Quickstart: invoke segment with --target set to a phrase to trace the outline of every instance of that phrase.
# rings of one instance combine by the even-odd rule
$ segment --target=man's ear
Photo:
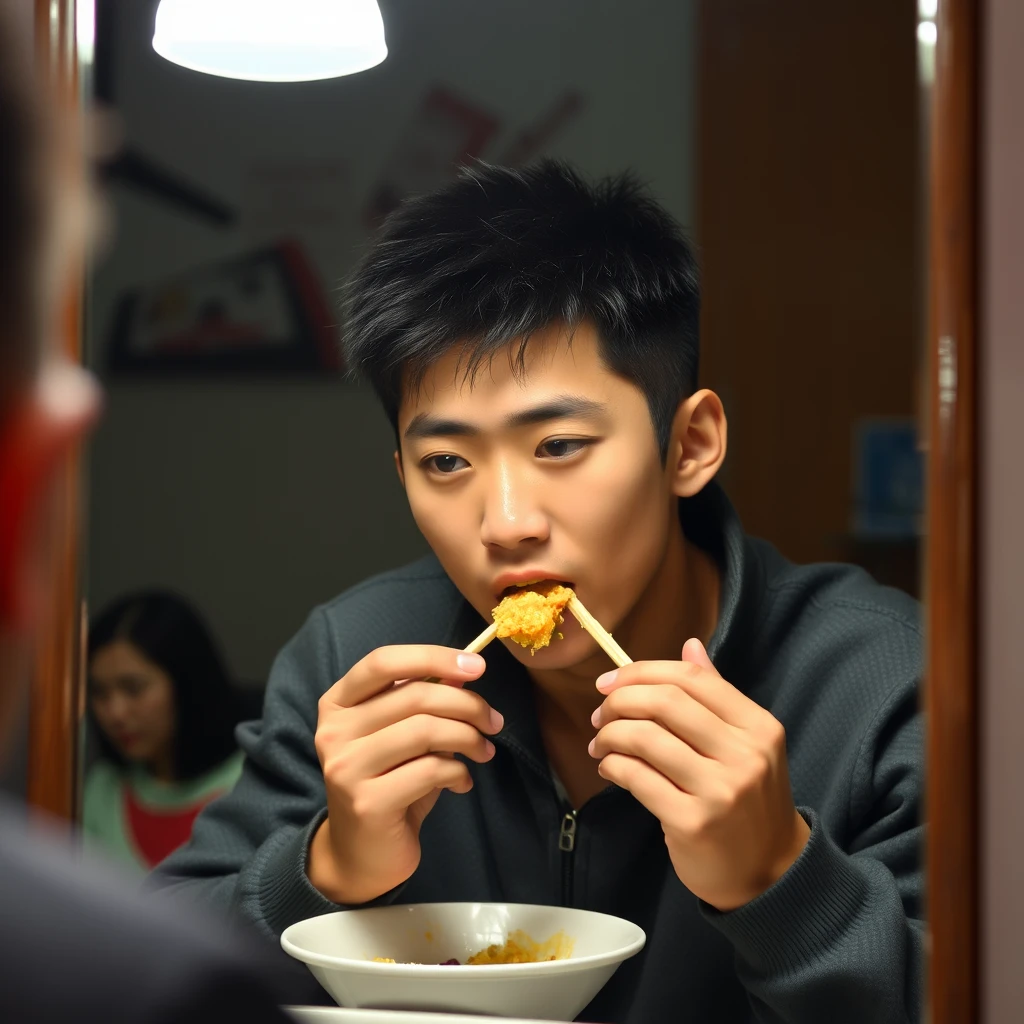
[[[394,455],[395,466],[401,485],[405,488],[404,470],[400,451],[396,449]]]
[[[716,475],[724,460],[727,448],[727,421],[721,400],[712,390],[700,390],[680,404],[673,422],[665,470],[671,475],[673,493],[680,497],[690,497],[700,492]]]

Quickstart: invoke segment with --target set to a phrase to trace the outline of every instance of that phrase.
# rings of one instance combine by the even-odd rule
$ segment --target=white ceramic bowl
[[[340,1006],[445,1012],[570,1021],[593,999],[621,963],[644,948],[645,934],[637,925],[615,917],[571,908],[515,904],[439,903],[401,905],[338,912],[301,921],[287,928],[281,936],[282,948],[305,964]],[[535,963],[473,966],[439,966],[453,957],[464,964],[468,957],[490,945],[504,943],[511,932],[521,930],[540,943],[562,931],[573,943],[569,958]],[[373,962],[374,957],[394,958],[395,964]]]

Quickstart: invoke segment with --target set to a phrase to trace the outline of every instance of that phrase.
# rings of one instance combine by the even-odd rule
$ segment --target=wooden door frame
[[[980,823],[979,761],[978,516],[978,259],[979,65],[980,15],[976,0],[939,0],[929,170],[929,257],[928,378],[929,410],[926,571],[927,617],[927,674],[925,692],[927,716],[927,913],[930,924],[929,1007],[931,1024],[969,1024],[979,1019],[979,861]]]
[[[31,807],[65,820],[77,819],[79,732],[84,694],[83,610],[80,594],[81,455],[73,452],[61,467],[52,536],[54,541],[50,567],[50,601],[44,612],[44,627],[35,660],[28,703],[28,720],[26,800]],[[81,101],[75,0],[34,0],[35,60],[42,82],[55,92],[58,103],[73,116]],[[84,267],[77,286],[63,298],[58,344],[67,357],[80,363],[82,355],[82,313],[84,289]]]

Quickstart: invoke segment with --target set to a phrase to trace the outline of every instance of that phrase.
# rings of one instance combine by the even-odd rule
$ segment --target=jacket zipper
[[[558,841],[558,847],[562,854],[562,899],[563,905],[568,907],[573,905],[573,882],[574,856],[577,828],[577,819],[576,810],[564,813],[561,824]]]

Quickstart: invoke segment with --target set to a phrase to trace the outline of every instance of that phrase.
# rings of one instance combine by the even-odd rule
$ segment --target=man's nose
[[[524,474],[506,461],[498,465],[487,483],[481,527],[481,540],[486,545],[511,549],[525,542],[545,542],[549,535],[549,522],[538,499],[541,497],[535,484]]]

